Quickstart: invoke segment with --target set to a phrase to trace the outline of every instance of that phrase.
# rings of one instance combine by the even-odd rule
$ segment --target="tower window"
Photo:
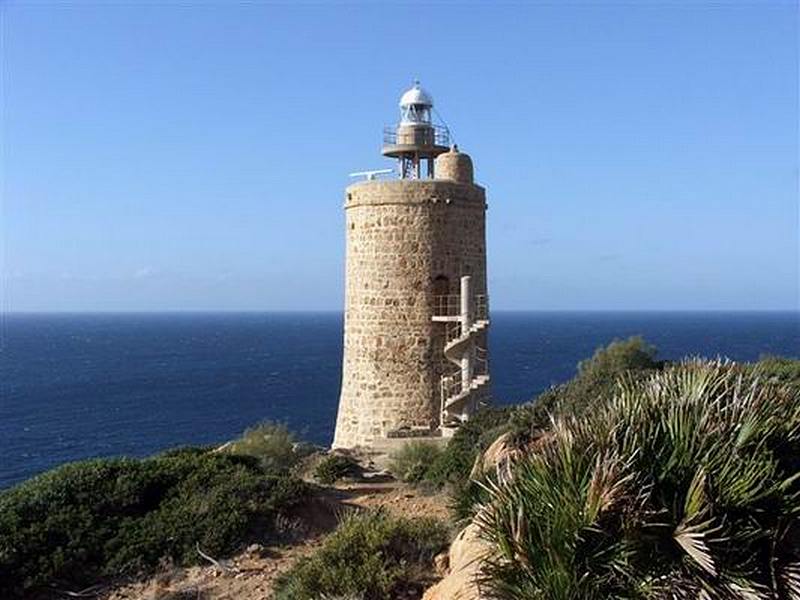
[[[450,286],[448,277],[443,275],[439,275],[433,279],[433,294],[437,296],[448,295]]]

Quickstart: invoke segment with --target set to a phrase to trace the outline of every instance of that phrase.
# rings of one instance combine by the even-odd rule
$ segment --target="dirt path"
[[[430,516],[447,519],[446,498],[440,495],[428,495],[395,481],[349,483],[319,490],[296,520],[287,522],[285,526],[298,541],[282,547],[263,547],[255,545],[229,560],[220,562],[222,567],[209,563],[203,566],[167,569],[147,580],[118,587],[101,596],[102,600],[264,600],[269,599],[276,579],[300,558],[311,553],[335,527],[338,517],[343,511],[383,507],[396,514],[408,517]]]

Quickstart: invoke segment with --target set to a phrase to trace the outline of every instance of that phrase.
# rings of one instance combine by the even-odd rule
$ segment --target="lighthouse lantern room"
[[[434,158],[449,150],[450,136],[446,126],[434,124],[432,119],[433,97],[421,87],[418,81],[400,97],[400,120],[396,126],[385,128],[382,152],[384,156],[398,159],[398,169],[400,178],[409,179],[434,178]]]

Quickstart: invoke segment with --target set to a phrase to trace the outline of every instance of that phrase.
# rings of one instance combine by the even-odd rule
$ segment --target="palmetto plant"
[[[587,600],[615,598],[734,599],[800,599],[800,391],[795,387],[782,387],[759,376],[757,371],[719,362],[688,361],[654,374],[644,381],[622,380],[612,398],[595,404],[586,414],[563,415],[553,422],[550,431],[517,466],[511,479],[488,485],[491,500],[482,507],[478,518],[484,534],[495,549],[485,563],[483,586],[490,597],[505,599]]]

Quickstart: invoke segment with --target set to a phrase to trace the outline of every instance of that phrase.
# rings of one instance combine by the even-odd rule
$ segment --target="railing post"
[[[462,276],[460,282],[460,313],[464,329],[468,329],[471,325],[471,299],[471,276]]]
[[[462,276],[460,282],[460,311],[461,335],[468,335],[472,322],[472,315],[471,276]],[[462,391],[468,390],[472,379],[472,372],[473,364],[472,349],[470,348],[463,356],[461,360],[461,367]]]
[[[439,418],[440,422],[440,428],[443,428],[445,425],[445,405],[446,401],[445,382],[443,376],[440,380],[440,414]]]

